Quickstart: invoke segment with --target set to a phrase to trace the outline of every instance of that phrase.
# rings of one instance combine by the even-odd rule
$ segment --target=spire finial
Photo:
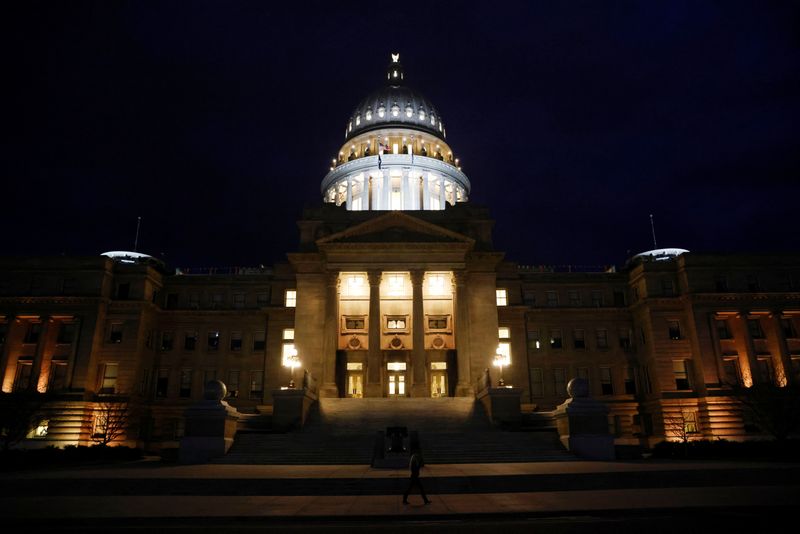
[[[387,84],[394,86],[398,86],[403,84],[404,74],[402,65],[399,60],[401,54],[397,53],[390,53],[391,61],[387,68]]]

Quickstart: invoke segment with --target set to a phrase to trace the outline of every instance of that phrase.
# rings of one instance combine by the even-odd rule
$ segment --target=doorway
[[[347,376],[346,397],[351,398],[363,398],[364,373],[363,372],[363,363],[359,362],[347,362]]]
[[[406,370],[407,366],[405,362],[387,362],[387,381],[386,383],[388,388],[387,393],[390,398],[401,397],[406,397]]]

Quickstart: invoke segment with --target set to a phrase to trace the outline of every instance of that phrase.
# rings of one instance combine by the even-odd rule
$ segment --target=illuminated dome
[[[438,111],[428,99],[404,85],[405,75],[398,54],[393,54],[386,72],[386,85],[372,93],[356,107],[345,128],[345,142],[332,160],[330,171],[323,180],[321,188],[325,203],[344,204],[348,210],[360,211],[373,210],[443,210],[446,205],[466,201],[470,190],[470,182],[459,166],[459,160],[445,140],[446,131]]]

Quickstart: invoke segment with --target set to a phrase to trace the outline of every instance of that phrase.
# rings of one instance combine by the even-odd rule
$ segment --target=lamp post
[[[291,351],[285,358],[283,364],[286,367],[290,368],[290,381],[287,388],[294,389],[295,387],[295,383],[293,377],[294,369],[301,365],[298,354],[296,349],[291,349]]]
[[[505,387],[503,375],[503,367],[509,364],[509,359],[502,351],[500,347],[498,347],[493,362],[495,366],[499,367],[500,373],[500,377],[498,381],[498,387]]]

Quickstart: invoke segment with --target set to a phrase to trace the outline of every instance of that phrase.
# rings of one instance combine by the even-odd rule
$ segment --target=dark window
[[[187,398],[191,397],[192,375],[192,369],[183,369],[181,372],[180,382],[179,397],[183,398]]]
[[[793,339],[798,337],[794,322],[792,318],[781,318],[780,321],[782,331],[785,338],[789,339]]]
[[[559,305],[558,295],[557,291],[546,291],[546,302],[547,306],[551,307],[555,307]]]
[[[207,341],[207,351],[215,351],[219,349],[220,337],[220,331],[209,331]]]
[[[231,335],[230,346],[230,350],[234,352],[239,352],[242,348],[242,332],[232,332]]]
[[[167,295],[166,302],[166,308],[169,309],[176,309],[178,306],[178,294],[174,293],[171,293]]]
[[[62,360],[53,360],[51,363],[50,379],[48,391],[63,391],[66,387],[67,368],[68,368],[67,362]]]
[[[169,351],[173,350],[174,342],[174,336],[173,332],[169,331],[162,332],[161,345],[161,351]]]
[[[257,399],[263,397],[263,374],[260,370],[258,371],[252,371],[250,374],[250,386],[249,397],[252,399]]]
[[[562,333],[560,329],[551,330],[550,347],[554,349],[562,349]]]
[[[597,307],[595,308],[603,307],[604,303],[603,294],[600,290],[593,290],[591,293],[591,303],[592,307]]]
[[[621,349],[627,350],[631,348],[631,334],[629,329],[619,329],[619,345]]]
[[[684,360],[677,360],[673,362],[673,370],[676,387],[677,390],[690,390],[690,379],[688,369],[689,369],[688,362]]]
[[[0,346],[4,345],[6,340],[8,329],[8,324],[6,323],[0,323]]]
[[[747,321],[750,334],[753,339],[762,339],[765,337],[761,324],[760,320],[756,318],[757,319],[748,319]]]
[[[614,304],[615,307],[622,307],[626,306],[625,297],[625,293],[621,290],[614,290],[613,294]]]
[[[758,358],[757,361],[759,376],[761,383],[774,383],[775,379],[775,375],[773,369],[772,360],[769,356],[765,358]]]
[[[584,330],[580,329],[576,329],[573,334],[574,340],[574,348],[579,349],[586,349]]]
[[[120,323],[112,323],[109,336],[109,342],[118,344],[122,342],[123,336],[123,325]]]
[[[601,393],[604,395],[613,395],[614,393],[611,373],[611,369],[607,367],[600,367],[600,375]]]
[[[574,307],[581,306],[581,297],[579,291],[575,290],[569,290],[568,293],[569,305]]]
[[[234,308],[240,309],[245,307],[246,302],[246,298],[245,294],[242,293],[238,293],[233,295],[234,304],[233,302]]]
[[[633,367],[626,367],[625,370],[624,385],[626,394],[636,394],[636,390],[635,371]]]
[[[186,332],[185,335],[184,349],[188,351],[192,351],[196,349],[197,339],[198,335],[196,331],[192,331],[190,332]]]
[[[668,321],[668,330],[669,338],[673,340],[677,340],[681,339],[681,334],[679,321]]]
[[[69,344],[73,343],[75,335],[76,327],[75,323],[61,323],[58,333],[57,340],[57,344]]]
[[[23,342],[27,344],[35,344],[39,342],[42,327],[40,322],[33,322],[29,323],[27,328]]]
[[[723,372],[724,376],[723,379],[725,384],[732,386],[737,386],[741,384],[741,375],[738,358],[727,358],[723,360]]]
[[[760,291],[761,287],[758,278],[755,274],[747,274],[746,277],[746,284],[749,291]]]
[[[530,306],[534,306],[536,303],[536,295],[534,291],[524,291],[523,294],[523,300],[524,304]]]
[[[666,279],[662,279],[662,292],[663,296],[671,297],[675,295],[673,280],[664,278]]]
[[[129,298],[130,294],[130,283],[120,283],[117,287],[117,299],[124,300]]]
[[[253,344],[253,351],[264,351],[265,347],[265,332],[261,331],[254,333]]]
[[[529,330],[527,333],[527,338],[528,346],[529,350],[538,350],[541,346],[539,332],[538,330]]]
[[[260,307],[268,306],[269,304],[269,300],[270,294],[268,293],[259,293],[256,298],[257,300],[257,305]]]
[[[443,330],[447,329],[447,324],[448,322],[446,317],[438,317],[434,318],[428,318],[428,330]],[[364,319],[356,320],[355,321],[352,327],[348,321],[347,328],[350,329],[364,329]]]
[[[163,398],[167,396],[168,391],[169,373],[169,369],[159,369],[156,384],[156,397]]]
[[[608,349],[608,338],[606,329],[597,329],[596,333],[597,349]]]
[[[718,319],[715,321],[718,337],[721,340],[733,339],[732,338],[730,331],[728,327],[728,321],[724,319]]]
[[[28,389],[30,385],[32,370],[32,359],[27,358],[24,360],[22,359],[18,360],[16,373],[13,387],[14,391],[23,391]]]

